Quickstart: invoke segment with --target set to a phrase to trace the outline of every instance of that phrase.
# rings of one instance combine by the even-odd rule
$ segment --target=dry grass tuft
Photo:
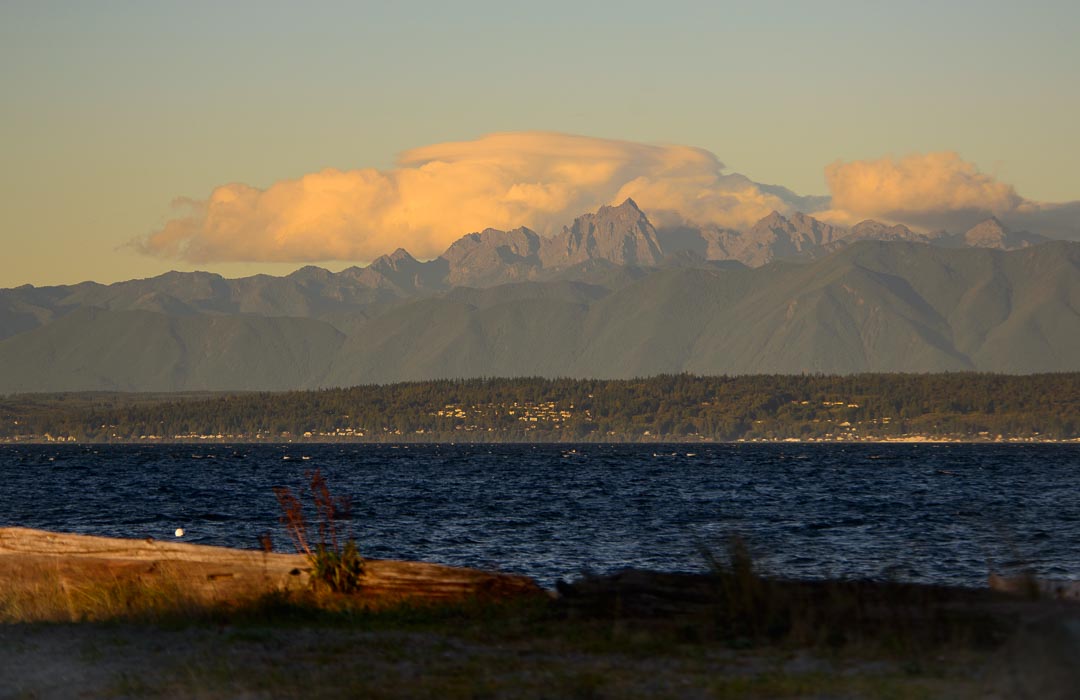
[[[991,648],[999,645],[1009,636],[1012,621],[998,613],[993,606],[998,594],[989,591],[875,581],[841,580],[800,581],[770,578],[759,575],[743,540],[733,537],[723,558],[705,552],[711,571],[707,574],[679,574],[632,570],[560,584],[561,602],[568,616],[616,620],[625,625],[684,625],[699,639],[720,640],[735,648],[770,646],[832,650],[843,648],[875,649],[908,657],[922,657],[942,648]]]
[[[309,495],[315,511],[316,534],[313,541],[302,500],[287,487],[275,487],[274,492],[282,512],[280,520],[288,532],[297,552],[307,557],[311,567],[311,583],[337,593],[354,593],[359,591],[364,570],[364,560],[360,555],[358,545],[346,527],[340,526],[339,521],[348,522],[352,506],[349,496],[332,496],[325,478],[317,468],[306,473]],[[269,548],[268,539],[263,546]]]
[[[157,620],[173,617],[183,617],[207,612],[207,600],[184,585],[182,577],[165,570],[156,571],[153,575],[141,576],[127,571],[104,568],[94,576],[76,575],[60,566],[26,562],[16,571],[0,580],[0,622],[76,622],[124,619]]]

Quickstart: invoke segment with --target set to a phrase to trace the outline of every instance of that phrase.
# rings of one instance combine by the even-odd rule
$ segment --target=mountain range
[[[447,377],[524,376],[624,377],[686,371],[702,374],[978,370],[1017,373],[1080,370],[1080,244],[1009,230],[992,218],[961,234],[924,234],[870,220],[845,229],[799,213],[786,217],[774,212],[744,231],[692,225],[657,229],[632,200],[582,216],[551,238],[525,228],[468,233],[431,261],[419,261],[403,249],[337,273],[309,265],[283,277],[261,275],[232,280],[206,272],[177,273],[107,285],[93,283],[0,290],[0,392],[99,390],[152,391],[289,389]]]

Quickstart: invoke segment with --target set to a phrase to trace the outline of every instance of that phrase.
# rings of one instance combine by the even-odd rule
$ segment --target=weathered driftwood
[[[120,579],[159,580],[209,600],[233,600],[271,590],[295,590],[307,586],[309,563],[304,556],[146,539],[122,539],[60,533],[23,528],[0,528],[0,578],[11,580],[53,571],[63,585],[80,585],[85,581]],[[476,597],[497,598],[542,593],[538,585],[527,577],[419,562],[384,560],[366,560],[360,595],[378,604],[393,601],[451,601]]]
[[[991,574],[988,579],[988,584],[991,589],[1008,593],[1034,598],[1041,598],[1080,601],[1080,581],[1040,579],[1030,575],[1006,576]]]

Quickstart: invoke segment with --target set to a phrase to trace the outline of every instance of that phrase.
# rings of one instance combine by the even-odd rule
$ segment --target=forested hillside
[[[867,221],[845,234],[809,217],[767,216],[745,236],[713,231],[666,240],[631,201],[578,218],[558,239],[541,239],[533,232],[488,230],[461,238],[440,258],[422,263],[403,250],[337,273],[309,266],[284,277],[261,275],[231,280],[208,273],[175,273],[117,283],[0,290],[0,393],[80,392],[275,391],[490,376],[617,379],[683,373],[710,375],[918,372],[1052,373],[1080,370],[1080,242],[1014,240],[992,222],[973,230],[971,242],[930,240]]]
[[[594,441],[815,439],[853,440],[925,437],[944,439],[1074,439],[1080,436],[1080,373],[1021,376],[957,373],[921,375],[872,374],[839,376],[766,375],[735,377],[700,377],[682,374],[630,380],[514,379],[445,380],[310,391],[213,395],[68,394],[15,396],[0,401],[0,440],[150,441],[204,440],[263,441]]]

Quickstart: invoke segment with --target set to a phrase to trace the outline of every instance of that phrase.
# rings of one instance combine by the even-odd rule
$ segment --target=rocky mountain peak
[[[296,270],[288,275],[289,278],[300,281],[325,281],[331,278],[333,273],[326,269],[313,265],[307,265]]]
[[[602,259],[620,265],[654,266],[664,258],[655,228],[634,201],[629,198],[617,206],[603,206],[596,212],[583,215],[577,218],[557,236],[544,242],[540,254],[544,267],[565,267],[596,259]]]
[[[755,227],[760,226],[772,228],[788,228],[792,222],[788,219],[777,211],[773,210],[770,214],[758,221]]]
[[[963,242],[966,246],[977,247],[986,247],[1010,250],[1025,248],[1051,240],[1044,236],[1024,231],[1013,231],[995,217],[992,216],[964,233]]]
[[[347,271],[351,276],[372,288],[392,288],[407,293],[440,288],[443,284],[446,276],[447,262],[441,259],[427,262],[419,261],[404,249],[399,247],[393,253],[381,256],[372,261],[370,265],[353,273],[354,267]]]
[[[510,231],[488,228],[482,231],[467,234],[453,243],[440,257],[449,261],[453,264],[458,262],[467,257],[473,256],[482,251],[491,251],[504,247],[509,254],[526,257],[539,251],[540,236],[524,226]]]
[[[644,214],[634,199],[627,197],[620,205],[603,207],[601,208],[608,208],[618,210],[624,210],[628,212],[635,212],[643,217]]]
[[[386,259],[390,263],[396,266],[403,264],[413,263],[418,262],[408,251],[401,247],[398,247],[395,251],[387,256],[383,256],[382,259]]]
[[[1004,241],[1010,232],[1005,227],[1000,220],[993,215],[965,232],[964,237],[966,242],[970,245],[984,245],[990,243],[999,243]]]
[[[774,211],[732,241],[730,248],[736,253],[734,257],[749,265],[760,265],[781,257],[801,257],[837,240],[847,233],[846,229],[836,227],[799,212],[793,213],[790,218]]]
[[[570,230],[579,229],[592,223],[599,227],[613,229],[623,227],[636,230],[652,229],[652,225],[645,214],[637,205],[633,199],[629,198],[617,206],[606,205],[602,206],[594,213],[588,213],[576,218],[569,228]]]
[[[851,242],[862,240],[908,241],[927,242],[929,237],[912,231],[902,224],[890,225],[875,220],[870,219],[860,222],[851,228],[845,240]]]
[[[541,267],[538,255],[542,244],[540,236],[528,228],[521,227],[508,231],[489,228],[481,232],[467,234],[453,243],[439,258],[447,263],[449,270],[448,280],[450,284],[478,287],[528,279],[537,273]]]

